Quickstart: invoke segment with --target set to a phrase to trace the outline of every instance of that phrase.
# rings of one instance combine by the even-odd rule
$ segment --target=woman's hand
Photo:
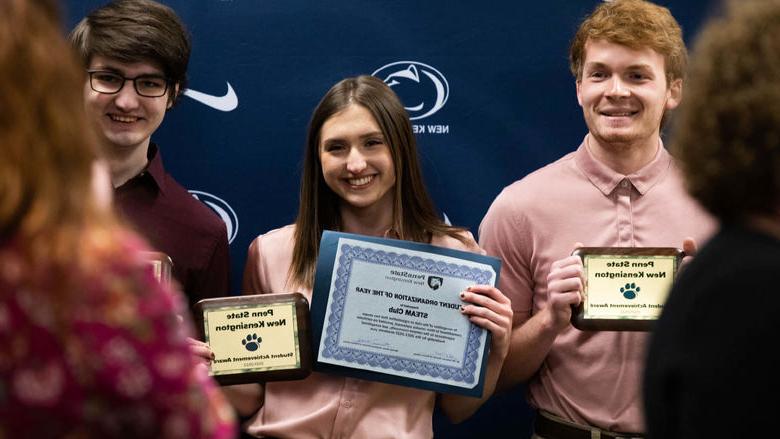
[[[474,285],[459,294],[464,303],[461,307],[461,313],[467,317],[474,324],[491,332],[492,339],[485,377],[483,393],[480,398],[476,398],[450,394],[441,394],[439,402],[443,411],[452,422],[459,423],[470,416],[494,393],[499,374],[504,361],[508,354],[512,329],[513,313],[510,300],[497,288],[486,285]]]
[[[461,292],[460,297],[465,302],[461,309],[461,313],[467,316],[471,322],[491,332],[492,336],[491,356],[496,355],[503,361],[509,350],[509,344],[512,328],[513,312],[511,306],[511,302],[501,291],[494,287],[486,285],[474,285]]]

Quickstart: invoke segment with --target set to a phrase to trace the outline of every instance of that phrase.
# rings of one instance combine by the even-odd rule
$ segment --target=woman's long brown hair
[[[314,273],[319,250],[319,242],[323,231],[327,229],[336,230],[340,229],[339,197],[324,182],[319,155],[320,132],[323,124],[332,116],[352,104],[363,106],[370,112],[380,127],[390,149],[396,176],[394,192],[393,229],[400,239],[422,242],[430,242],[432,235],[445,234],[464,242],[463,229],[447,225],[441,219],[426,189],[418,157],[416,143],[410,120],[406,111],[395,93],[379,79],[371,76],[359,76],[342,80],[327,92],[314,111],[309,126],[301,181],[299,210],[295,225],[293,258],[289,276],[291,286],[310,288],[313,284]]]

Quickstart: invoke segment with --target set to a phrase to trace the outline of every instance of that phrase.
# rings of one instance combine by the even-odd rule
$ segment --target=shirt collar
[[[605,195],[609,196],[623,180],[628,180],[642,196],[659,182],[670,167],[672,160],[671,156],[665,148],[661,139],[659,137],[659,147],[655,156],[652,161],[634,173],[626,175],[616,172],[595,158],[587,148],[588,134],[575,153],[575,164],[582,171],[592,184],[598,188]]]
[[[166,188],[165,181],[165,171],[163,165],[162,158],[158,148],[155,143],[150,143],[147,154],[148,162],[148,167],[143,171],[150,176],[162,193],[164,193]]]

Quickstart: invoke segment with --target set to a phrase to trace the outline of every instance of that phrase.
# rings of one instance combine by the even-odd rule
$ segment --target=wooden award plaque
[[[571,253],[582,258],[584,268],[585,282],[581,304],[573,310],[571,322],[577,328],[583,330],[635,331],[649,331],[661,312],[684,255],[681,249],[668,247],[627,248],[621,247],[582,247]]]
[[[195,304],[195,316],[202,339],[210,346],[215,355],[210,367],[212,377],[222,385],[303,379],[310,374],[312,364],[309,307],[307,299],[301,293],[280,293],[205,299]]]

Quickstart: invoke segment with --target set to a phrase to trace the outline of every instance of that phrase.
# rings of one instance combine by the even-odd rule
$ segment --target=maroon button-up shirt
[[[156,145],[150,144],[148,155],[149,163],[145,170],[115,190],[115,202],[119,214],[147,239],[153,248],[170,256],[173,262],[172,276],[181,286],[191,305],[203,298],[229,296],[229,252],[226,227],[220,218],[206,206],[195,198],[170,175],[164,169],[161,156]]]

